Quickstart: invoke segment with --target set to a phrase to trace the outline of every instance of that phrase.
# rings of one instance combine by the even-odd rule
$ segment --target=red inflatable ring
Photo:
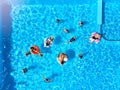
[[[31,54],[40,54],[40,50],[38,46],[33,46],[29,48],[31,49],[30,50]]]

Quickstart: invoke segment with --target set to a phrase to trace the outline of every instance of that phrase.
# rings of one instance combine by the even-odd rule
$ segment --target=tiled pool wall
[[[0,61],[1,67],[0,75],[2,79],[1,80],[0,90],[14,90],[14,84],[13,86],[14,82],[13,78],[10,74],[11,70],[12,71],[10,63],[9,52],[11,48],[11,43],[10,45],[11,39],[11,33],[12,29],[11,24],[12,26],[12,21],[10,15],[12,8],[10,4],[6,3],[3,4],[3,2],[0,7],[1,9],[0,8],[1,12],[1,13],[0,15],[1,15],[0,17],[1,21],[0,25],[1,25],[0,29],[1,28],[0,32],[2,33],[0,34],[2,38],[0,38],[1,40],[1,47],[0,45],[1,49],[0,47],[1,50],[0,50],[2,53],[2,57],[0,57]]]
[[[3,67],[2,66],[2,46],[1,48],[2,44],[1,46],[2,42],[2,34],[1,29],[2,31],[1,24],[1,13],[0,16],[0,87],[2,83],[2,78],[1,74],[3,74],[1,72]],[[1,12],[1,3],[0,5],[0,14]]]

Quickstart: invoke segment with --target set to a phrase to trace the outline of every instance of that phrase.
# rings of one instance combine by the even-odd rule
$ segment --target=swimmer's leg
[[[31,54],[30,50],[29,52],[26,52],[25,55],[27,56]]]
[[[41,53],[37,54],[40,55],[42,58],[43,54]]]

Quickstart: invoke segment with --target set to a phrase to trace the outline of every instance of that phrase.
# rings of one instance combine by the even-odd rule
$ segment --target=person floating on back
[[[31,54],[36,54],[42,56],[44,55],[40,52],[40,51],[39,47],[35,45],[30,47],[30,51],[25,53],[26,57],[27,56]]]
[[[101,35],[95,32],[94,31],[90,37],[90,43],[95,42],[95,43],[99,43],[101,38]]]
[[[74,41],[76,41],[76,37],[73,37],[67,42],[70,43]]]
[[[57,56],[57,60],[60,65],[63,65],[67,60],[68,62],[68,57],[65,53],[61,53]]]
[[[44,47],[48,48],[52,45],[54,38],[53,36],[48,37],[50,38],[45,38],[44,41]]]
[[[44,77],[44,75],[41,75],[42,79],[46,82],[52,82],[53,80],[54,79],[50,80],[49,79]]]

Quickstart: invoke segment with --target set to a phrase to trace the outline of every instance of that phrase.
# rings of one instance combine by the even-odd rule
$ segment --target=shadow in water
[[[44,47],[44,43],[43,45],[42,43],[40,48],[42,52],[40,53],[52,53],[51,49],[50,48],[52,47],[48,48]]]
[[[75,56],[75,51],[71,49],[70,49],[66,51],[66,53],[68,57],[69,60],[73,59]]]
[[[71,28],[69,29],[70,33],[76,32],[75,31],[75,29],[73,28]]]
[[[55,39],[54,42],[56,44],[60,44],[62,41],[61,36],[58,35]]]
[[[56,77],[60,75],[58,73],[54,73],[49,77],[54,78]]]
[[[17,83],[19,84],[26,84],[28,82],[22,81],[20,82]]]
[[[2,48],[3,52],[2,50],[3,56],[3,60],[6,62],[3,63],[3,67],[6,67],[7,68],[5,72],[4,71],[4,76],[6,72],[7,74],[6,78],[4,78],[4,82],[3,85],[2,90],[17,90],[13,87],[15,87],[15,83],[14,78],[9,74],[13,71],[11,67],[11,66],[10,62],[11,63],[9,56],[11,48],[11,39],[12,25],[12,20],[10,16],[11,10],[12,9],[11,6],[12,5],[4,4],[2,6],[2,46],[3,50]]]
[[[87,21],[83,21],[82,20],[83,24],[82,26],[87,25],[90,23]]]
[[[85,57],[85,56],[89,54],[89,51],[85,52],[80,52],[78,56],[80,59],[81,54],[82,56],[82,58],[81,59]]]
[[[54,73],[48,77],[47,78],[51,80],[61,75],[61,73]]]
[[[29,70],[34,69],[37,67],[35,66],[32,66],[28,67]]]

